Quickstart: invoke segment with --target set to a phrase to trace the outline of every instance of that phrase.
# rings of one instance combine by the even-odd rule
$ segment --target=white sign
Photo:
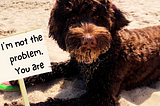
[[[6,81],[15,80],[26,77],[31,76],[38,74],[49,72],[51,71],[50,64],[50,62],[47,50],[42,32],[42,30],[40,29],[36,29],[38,30],[35,30],[17,35],[12,36],[0,39],[0,82]]]

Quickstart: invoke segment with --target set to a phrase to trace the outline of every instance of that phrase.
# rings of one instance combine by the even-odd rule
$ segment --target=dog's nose
[[[95,37],[94,37],[89,34],[88,34],[81,39],[81,43],[83,46],[90,47],[95,47],[96,43],[96,41]]]

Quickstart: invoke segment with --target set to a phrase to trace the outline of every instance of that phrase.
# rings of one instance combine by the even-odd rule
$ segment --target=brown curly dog
[[[129,22],[124,16],[124,14],[113,4],[108,0],[57,0],[55,5],[51,12],[49,24],[50,28],[49,31],[50,37],[56,40],[60,48],[70,53],[71,59],[65,62],[61,63],[51,63],[52,67],[52,72],[34,76],[25,79],[26,85],[36,84],[62,77],[68,78],[74,76],[84,82],[86,87],[86,93],[76,98],[65,100],[60,99],[56,98],[49,98],[47,101],[34,104],[35,103],[31,103],[31,106],[118,106],[118,96],[122,89],[127,89],[127,90],[144,85],[150,84],[152,82],[157,80],[160,75],[160,26],[146,27],[148,28],[130,30],[126,29],[122,29],[122,27],[127,26]],[[11,81],[12,85],[18,85],[17,81]],[[16,106],[19,104],[15,104]]]

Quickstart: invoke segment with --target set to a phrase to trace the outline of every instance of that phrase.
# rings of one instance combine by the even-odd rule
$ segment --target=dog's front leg
[[[112,95],[107,94],[107,95],[103,93],[104,94],[100,93],[97,93],[97,91],[93,92],[87,92],[87,93],[82,95],[81,97],[77,98],[75,98],[67,100],[57,99],[58,98],[54,99],[56,98],[51,99],[53,98],[48,98],[48,100],[44,102],[35,103],[31,103],[30,106],[119,106],[119,104],[115,104],[115,101],[113,97],[112,96]]]
[[[96,91],[88,91],[86,92],[88,93],[84,94],[78,98],[76,98],[65,100],[55,98],[51,99],[53,98],[48,98],[47,101],[43,102],[35,103],[30,103],[30,106],[119,106],[119,104],[116,104],[115,99],[112,95],[103,93],[99,93]],[[11,104],[7,104],[7,103],[3,106],[25,106],[21,104],[19,104],[16,102],[15,102]]]
[[[72,59],[68,60],[64,62],[57,63],[55,62],[51,62],[51,64],[52,72],[50,72],[46,73],[33,76],[25,78],[24,79],[25,85],[28,86],[38,84],[45,82],[47,82],[54,79],[58,78],[67,77],[73,76],[79,73],[79,68],[78,64],[75,59]],[[18,81],[19,80],[13,80],[15,81],[10,81],[10,83],[14,86],[19,86]]]

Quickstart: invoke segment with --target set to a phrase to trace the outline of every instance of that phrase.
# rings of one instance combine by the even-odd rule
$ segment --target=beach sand
[[[69,54],[61,50],[58,46],[56,42],[48,38],[48,23],[50,15],[50,12],[56,0],[0,0],[0,37],[6,36],[30,30],[37,28],[42,28],[49,54],[50,60],[58,62],[63,61],[69,59]],[[156,25],[160,25],[160,0],[112,0],[113,3],[124,12],[125,12],[126,16],[131,22],[126,28],[132,29],[135,28],[141,28]],[[62,84],[64,81],[63,79],[56,79],[58,80],[51,81],[47,83],[42,84],[33,86],[27,89],[29,101],[33,103],[38,103],[36,102],[45,101],[49,97],[54,97],[67,99],[79,96],[85,92],[85,90],[77,89],[75,87],[74,82],[70,81],[65,81],[66,84]],[[139,88],[134,89],[130,91],[121,91],[119,103],[120,101],[121,106],[160,106],[160,81],[155,82],[157,83],[151,86],[147,86]],[[23,103],[22,97],[20,91],[16,92],[4,92],[0,91],[0,106],[7,102],[8,103],[16,101]],[[2,72],[6,70],[1,69]]]

